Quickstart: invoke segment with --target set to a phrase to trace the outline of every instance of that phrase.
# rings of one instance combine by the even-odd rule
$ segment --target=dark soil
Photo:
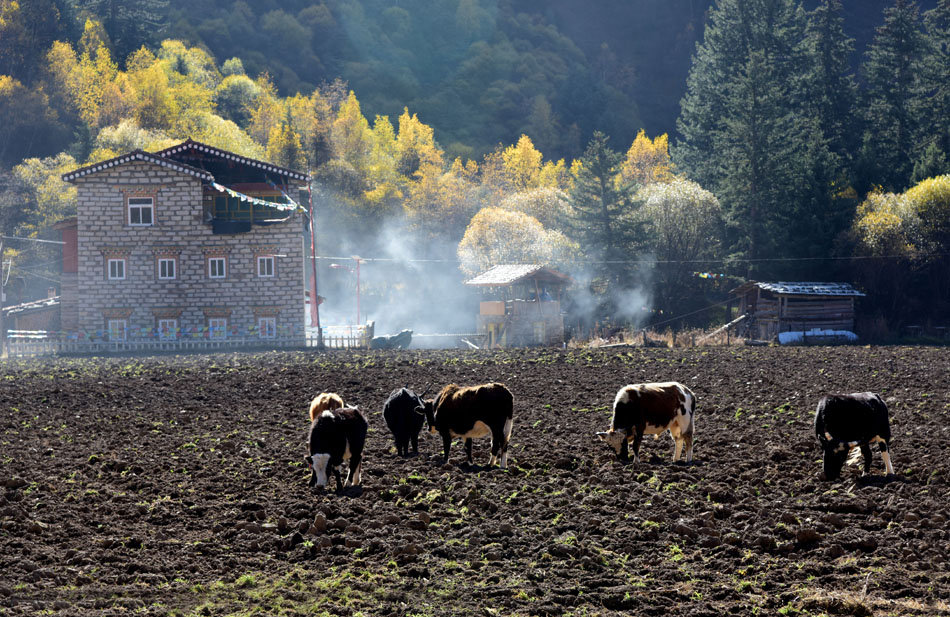
[[[658,349],[273,353],[5,362],[0,370],[0,614],[109,615],[219,614],[414,615],[937,615],[950,613],[950,350],[918,347],[736,348]],[[381,416],[381,406],[392,388],[503,381],[515,396],[515,424],[508,471],[466,466],[461,443],[454,446],[449,464],[442,465],[440,439],[422,436],[419,457],[399,458]],[[644,441],[640,464],[621,465],[593,433],[607,428],[613,396],[626,383],[669,380],[685,382],[698,396],[694,464],[673,464],[670,437]],[[811,425],[814,407],[822,393],[864,391],[880,392],[890,406],[896,476],[888,479],[876,448],[871,476],[860,477],[860,465],[849,466],[837,483],[819,481],[820,455]],[[310,492],[304,460],[309,398],[326,389],[363,408],[370,421],[362,485],[343,495]],[[476,440],[476,463],[487,463],[489,440]]]

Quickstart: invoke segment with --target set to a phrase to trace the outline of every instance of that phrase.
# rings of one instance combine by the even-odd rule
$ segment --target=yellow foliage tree
[[[535,148],[531,139],[526,135],[521,135],[516,145],[510,146],[503,151],[502,155],[505,177],[512,188],[517,191],[521,191],[539,187],[542,167],[542,153]]]
[[[303,169],[306,165],[299,136],[289,123],[283,123],[271,129],[271,134],[268,141],[266,153],[268,159],[277,165],[291,169],[298,170]]]
[[[457,249],[461,270],[469,276],[485,270],[494,265],[509,263],[534,263],[558,265],[576,259],[579,247],[560,232],[546,230],[538,220],[524,213],[489,207],[481,210],[472,218]]]
[[[924,180],[907,191],[905,195],[909,207],[913,209],[920,224],[920,232],[923,238],[929,245],[929,250],[936,252],[947,252],[950,248],[950,175],[944,175]]]
[[[569,216],[568,197],[566,193],[556,188],[544,187],[546,188],[537,188],[508,195],[501,203],[500,207],[506,210],[524,213],[540,221],[546,228],[553,229],[563,228]]]
[[[646,136],[645,131],[641,128],[627,153],[626,157],[621,169],[621,174],[624,180],[635,182],[641,186],[645,186],[659,182],[669,182],[673,177],[673,165],[670,159],[668,148],[668,138],[667,134],[660,135],[653,140]]]
[[[443,159],[444,153],[435,143],[433,129],[419,120],[416,114],[409,115],[408,108],[404,108],[404,112],[398,119],[399,132],[396,141],[396,168],[399,173],[409,179],[413,178],[420,168],[426,166],[432,166],[441,169],[444,164]]]
[[[370,156],[373,148],[373,134],[368,122],[361,112],[360,104],[356,97],[354,92],[350,91],[347,99],[341,105],[333,124],[332,131],[332,136],[337,154],[356,170],[365,181]]]

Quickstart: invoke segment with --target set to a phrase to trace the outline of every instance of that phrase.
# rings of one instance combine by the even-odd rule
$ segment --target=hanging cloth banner
[[[283,211],[303,210],[297,203],[290,199],[291,203],[284,203],[272,202],[247,195],[231,189],[216,182],[212,181],[211,186],[220,192],[226,193],[232,197],[237,198],[243,201],[248,201],[254,204],[272,208]]]
[[[301,206],[286,193],[282,188],[272,181],[269,177],[265,176],[265,179],[268,185],[279,191],[284,198],[290,203],[298,207],[302,211],[304,210]],[[309,188],[309,182],[308,184],[308,190]]]

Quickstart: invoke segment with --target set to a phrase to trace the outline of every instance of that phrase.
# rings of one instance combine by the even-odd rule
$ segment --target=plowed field
[[[266,353],[4,362],[0,374],[0,615],[620,615],[950,615],[950,350],[912,347],[730,348],[687,350],[656,349]],[[381,406],[393,387],[475,383],[503,381],[515,396],[515,424],[507,471],[467,466],[460,443],[443,466],[440,439],[423,434],[418,457],[399,458],[381,416]],[[670,437],[644,440],[640,464],[621,465],[593,432],[606,429],[614,394],[625,383],[680,380],[698,395],[694,464],[673,464]],[[820,454],[810,423],[821,394],[866,390],[880,392],[890,407],[896,477],[886,478],[878,451],[868,477],[854,464],[834,483],[819,481]],[[364,410],[370,421],[362,487],[342,495],[310,492],[304,460],[309,398],[328,389]],[[475,441],[476,463],[487,463],[489,441]]]

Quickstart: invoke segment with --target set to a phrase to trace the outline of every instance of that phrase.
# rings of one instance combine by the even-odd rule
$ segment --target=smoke
[[[565,312],[565,327],[574,338],[586,338],[596,328],[607,329],[615,327],[638,329],[647,324],[653,314],[651,284],[654,269],[652,259],[647,259],[644,263],[633,266],[625,266],[626,283],[608,282],[601,272],[595,272],[589,268],[578,272],[571,272],[575,282],[567,293],[567,298],[562,307]]]

